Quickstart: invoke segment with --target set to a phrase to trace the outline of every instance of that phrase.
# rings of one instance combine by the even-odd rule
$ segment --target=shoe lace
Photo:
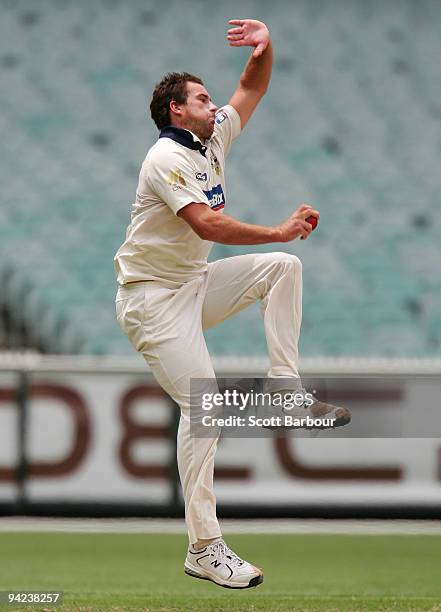
[[[221,563],[225,563],[226,558],[230,565],[239,567],[243,565],[244,561],[233,552],[223,541],[218,541],[220,542],[215,543],[212,548],[213,552],[211,554],[215,557],[215,561]]]

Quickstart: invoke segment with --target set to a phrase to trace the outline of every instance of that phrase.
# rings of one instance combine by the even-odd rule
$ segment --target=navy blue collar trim
[[[203,145],[200,141],[194,141],[192,133],[184,129],[174,126],[166,126],[160,131],[159,138],[167,137],[192,150],[199,150],[201,154],[205,157],[207,147]]]

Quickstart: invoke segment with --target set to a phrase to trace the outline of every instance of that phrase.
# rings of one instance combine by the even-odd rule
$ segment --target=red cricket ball
[[[307,217],[305,221],[312,225],[312,230],[314,230],[315,229],[318,223],[318,221],[317,217],[310,215],[312,216]]]

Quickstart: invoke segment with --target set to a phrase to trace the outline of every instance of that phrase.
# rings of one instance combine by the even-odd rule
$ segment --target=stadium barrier
[[[80,516],[183,516],[183,506],[176,463],[176,434],[180,412],[158,386],[141,359],[5,353],[0,356],[0,514]],[[441,511],[441,459],[440,420],[441,360],[397,360],[303,359],[301,366],[302,377],[328,377],[340,381],[336,396],[352,402],[353,422],[342,432],[324,432],[314,439],[307,433],[294,438],[282,436],[267,438],[251,437],[236,439],[226,436],[220,442],[216,460],[215,479],[219,516],[422,517],[439,518]],[[217,375],[224,377],[263,376],[268,364],[263,359],[213,359]],[[380,416],[381,436],[365,428],[373,413]],[[399,418],[403,434],[388,436],[388,426]],[[379,380],[379,392],[373,393],[373,381]]]

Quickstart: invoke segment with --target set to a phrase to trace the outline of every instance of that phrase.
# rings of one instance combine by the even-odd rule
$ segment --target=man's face
[[[187,89],[187,100],[185,104],[172,106],[172,111],[175,107],[179,114],[173,114],[175,122],[178,126],[191,131],[203,140],[210,138],[214,130],[214,119],[217,108],[203,85],[190,81],[186,83]]]

